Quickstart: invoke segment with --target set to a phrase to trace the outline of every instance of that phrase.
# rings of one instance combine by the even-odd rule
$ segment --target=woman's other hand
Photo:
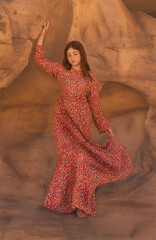
[[[110,128],[105,131],[107,137],[109,138],[110,136],[114,136],[114,133],[112,129]]]

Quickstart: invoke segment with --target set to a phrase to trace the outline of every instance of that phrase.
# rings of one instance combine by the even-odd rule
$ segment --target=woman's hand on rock
[[[48,17],[44,23],[43,22],[43,27],[42,32],[46,32],[48,30],[49,26],[49,22]]]

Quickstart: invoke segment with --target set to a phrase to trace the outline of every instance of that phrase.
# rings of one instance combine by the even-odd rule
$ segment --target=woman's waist
[[[70,101],[75,102],[84,102],[82,103],[87,102],[87,100],[86,96],[72,95],[60,95],[59,97],[61,101],[68,102],[72,102]]]
[[[73,97],[75,98],[67,97],[68,96],[65,97],[61,95],[60,95],[58,99],[57,100],[56,105],[61,107],[64,108],[64,107],[67,108],[70,106],[71,107],[75,107],[80,108],[89,107],[88,101],[87,101],[86,97],[81,98],[77,98]]]

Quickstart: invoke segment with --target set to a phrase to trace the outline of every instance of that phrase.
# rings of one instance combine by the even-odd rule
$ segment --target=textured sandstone
[[[145,12],[155,17],[156,17],[156,1],[154,0],[143,0],[145,1],[139,0],[123,0],[123,1],[128,8],[132,11],[139,11],[137,10]]]
[[[131,239],[140,240],[156,240],[155,204],[156,200],[155,188],[156,126],[156,86],[155,82],[156,70],[156,19],[140,11],[130,12],[120,0],[84,0],[69,0],[27,1],[7,0],[0,2],[0,72],[1,76],[0,85],[0,115],[0,177],[1,185],[0,192],[1,196],[0,207],[1,224],[0,239],[8,240],[13,239],[25,239],[30,240],[43,239],[47,240],[56,239],[66,240],[73,239],[92,239],[127,240]],[[51,133],[51,125],[53,118],[54,107],[59,93],[59,87],[54,79],[40,71],[32,59],[32,47],[39,35],[43,22],[48,15],[50,22],[50,27],[47,33],[44,45],[46,50],[46,57],[51,60],[61,62],[66,41],[74,39],[81,40],[87,51],[88,58],[91,68],[97,75],[100,81],[100,95],[103,111],[110,121],[117,137],[126,145],[131,156],[135,167],[133,173],[127,178],[115,183],[107,184],[97,189],[96,193],[98,217],[80,221],[72,217],[50,212],[40,206],[55,168],[56,160],[55,148]],[[99,134],[92,121],[95,142],[102,144],[106,137]],[[125,0],[126,4],[130,3],[134,6],[139,0],[135,1]],[[144,0],[142,7],[146,5]]]
[[[46,0],[20,1],[21,0],[5,1],[5,0],[0,2],[0,89],[8,86],[14,79],[18,77],[18,76],[28,64],[29,57],[32,49],[32,43],[31,39],[36,39],[44,21],[47,15],[47,9]]]

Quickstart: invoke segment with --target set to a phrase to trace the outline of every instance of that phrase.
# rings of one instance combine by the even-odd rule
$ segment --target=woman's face
[[[73,68],[80,69],[81,60],[81,56],[79,50],[73,49],[74,48],[70,48],[68,49],[66,55],[67,53],[67,58],[69,62],[72,66]]]

